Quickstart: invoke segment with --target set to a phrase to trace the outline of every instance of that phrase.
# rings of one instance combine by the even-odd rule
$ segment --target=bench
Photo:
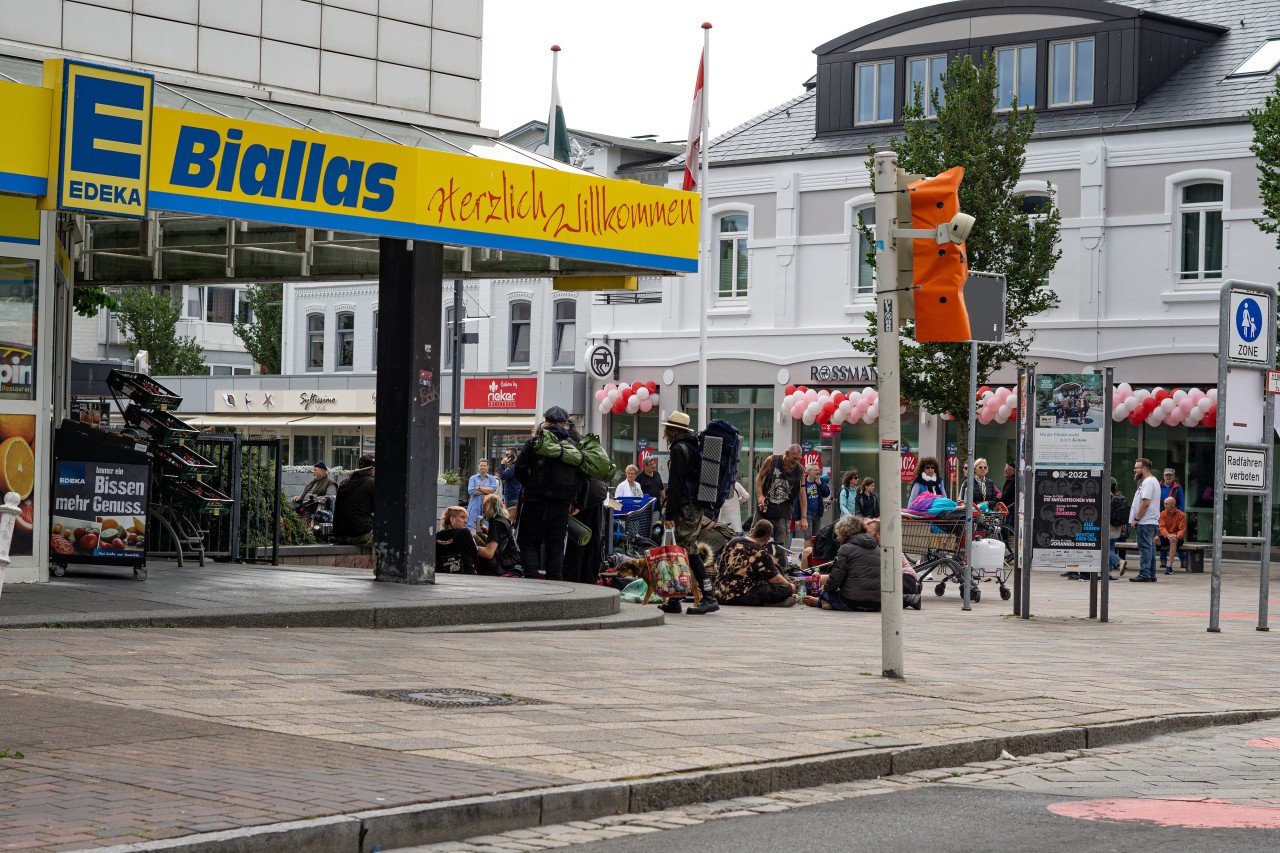
[[[1183,571],[1191,573],[1203,573],[1205,554],[1212,546],[1207,543],[1185,542],[1179,550]],[[1137,544],[1129,540],[1123,540],[1116,543],[1116,550],[1121,559],[1126,559],[1126,552],[1129,548],[1137,552]],[[1160,558],[1161,552],[1157,551],[1157,562]]]

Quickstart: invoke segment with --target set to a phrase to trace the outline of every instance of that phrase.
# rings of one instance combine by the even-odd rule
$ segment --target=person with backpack
[[[669,447],[669,481],[663,515],[665,528],[674,530],[676,543],[686,551],[691,572],[702,591],[701,602],[687,610],[688,614],[701,615],[716,612],[720,607],[698,550],[698,539],[703,523],[703,508],[698,499],[698,487],[702,463],[702,454],[686,413],[675,410],[662,424],[663,436]],[[683,607],[679,599],[670,599],[659,608],[668,613],[680,613]]]
[[[855,469],[845,473],[842,480],[842,486],[839,497],[840,516],[859,514],[856,507],[856,500],[859,489],[859,474]]]
[[[1125,573],[1126,567],[1125,561],[1119,557],[1117,543],[1125,534],[1129,516],[1129,503],[1119,489],[1117,479],[1112,476],[1109,515],[1109,541],[1110,547],[1109,560],[1110,568],[1113,572],[1118,568],[1121,576]]]
[[[516,474],[523,488],[518,543],[524,576],[529,579],[561,580],[568,524],[572,503],[585,487],[585,475],[579,467],[561,458],[544,455],[536,449],[544,434],[548,434],[562,445],[569,444],[575,450],[581,438],[570,421],[569,415],[562,407],[552,406],[543,414],[543,421],[533,436],[524,443],[516,462]]]
[[[878,519],[880,515],[879,501],[875,493],[875,483],[873,479],[868,477],[863,480],[857,492],[855,500],[855,514],[865,519]]]
[[[767,457],[756,477],[755,483],[759,516],[769,520],[773,526],[773,541],[789,548],[788,534],[793,512],[793,505],[800,490],[804,473],[801,464],[802,451],[798,444],[793,444],[782,454]],[[807,521],[802,514],[796,521],[802,531],[807,528]]]

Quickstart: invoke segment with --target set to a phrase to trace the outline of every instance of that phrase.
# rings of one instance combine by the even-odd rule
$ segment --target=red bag
[[[664,534],[663,545],[648,550],[645,555],[651,577],[652,593],[666,599],[682,598],[692,592],[691,572],[686,549],[675,543],[674,531],[668,528]]]

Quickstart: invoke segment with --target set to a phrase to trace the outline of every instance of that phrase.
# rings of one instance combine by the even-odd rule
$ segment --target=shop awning
[[[180,412],[175,413],[192,426],[204,427],[225,426],[250,427],[286,427],[290,422],[298,419],[298,415],[271,415],[259,416],[248,414],[243,415],[235,414],[202,414],[184,415]]]
[[[376,415],[326,415],[294,416],[289,425],[296,428],[345,427],[364,427],[373,428],[376,423]]]

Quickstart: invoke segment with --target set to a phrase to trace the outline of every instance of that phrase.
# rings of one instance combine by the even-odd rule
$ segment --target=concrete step
[[[414,633],[483,633],[509,631],[552,631],[597,630],[635,628],[659,626],[664,624],[665,614],[654,607],[628,606],[619,613],[607,616],[578,619],[548,620],[504,623],[439,626],[416,629]]]

